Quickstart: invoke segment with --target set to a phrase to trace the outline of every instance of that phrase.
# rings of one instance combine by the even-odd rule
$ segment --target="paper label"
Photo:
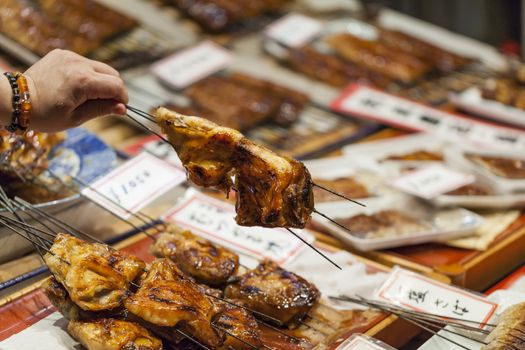
[[[330,104],[334,110],[356,116],[374,120],[379,122],[413,130],[432,133],[442,138],[451,140],[458,143],[468,142],[475,145],[484,145],[508,149],[525,148],[525,132],[515,129],[498,126],[440,110],[377,90],[367,86],[357,84],[353,84]]]
[[[377,344],[372,341],[366,337],[359,335],[350,338],[346,340],[337,347],[336,350],[378,350],[393,349],[389,347],[384,347]]]
[[[311,40],[321,32],[323,28],[323,24],[318,20],[299,14],[292,13],[278,20],[267,27],[265,31],[266,36],[280,43],[292,48],[302,46]]]
[[[453,170],[442,165],[438,164],[419,169],[402,176],[392,182],[394,186],[402,191],[427,199],[431,199],[442,194],[447,193],[475,181],[475,177],[472,175]]]
[[[385,300],[412,310],[425,312],[446,317],[468,320],[483,323],[487,323],[495,312],[498,305],[486,299],[486,298],[453,286],[448,285],[400,268],[395,268],[386,282],[382,285],[377,294],[377,298],[381,300]]]
[[[293,259],[306,245],[286,230],[281,228],[243,227],[237,225],[234,218],[236,214],[234,206],[230,204],[199,193],[194,193],[163,215],[165,220],[173,221],[177,225],[218,243],[232,249],[259,259],[264,258],[269,258],[282,265]],[[304,230],[293,230],[308,242],[313,242],[313,236]]]
[[[206,42],[174,54],[154,64],[152,68],[153,73],[161,80],[175,89],[182,89],[228,66],[232,59],[231,54],[223,48],[210,42]]]
[[[131,215],[130,212],[135,213],[172,188],[180,184],[186,180],[186,175],[184,171],[148,153],[143,153],[138,156],[126,162],[91,185],[90,188],[86,188],[81,192],[94,201],[102,205],[123,218],[127,218]]]

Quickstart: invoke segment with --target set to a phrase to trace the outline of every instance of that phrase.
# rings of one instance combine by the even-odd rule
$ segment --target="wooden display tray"
[[[452,283],[476,291],[483,291],[525,262],[525,214],[522,214],[519,218],[502,232],[498,236],[488,249],[484,251],[471,250],[452,247],[437,243],[425,244],[364,253],[345,247],[350,252],[364,256],[372,260],[388,266],[401,266],[422,273],[434,272],[445,275],[451,279]],[[343,244],[328,234],[321,234],[316,237],[321,241],[342,248]]]
[[[13,294],[0,300],[0,341],[7,339],[12,335],[22,331],[56,311],[40,288],[41,280]],[[376,338],[397,347],[404,345],[421,331],[417,328],[393,315],[378,314],[375,316],[366,318],[370,323],[344,329],[345,331],[337,335],[338,342],[355,333],[363,333]],[[147,261],[153,259],[149,252],[150,240],[145,234],[141,233],[124,240],[114,246]],[[372,271],[385,271],[389,268],[361,257],[356,257],[361,261]],[[324,243],[319,243],[319,248],[329,251],[337,251],[338,249]],[[447,278],[438,274],[430,273],[431,277],[446,282],[450,282]],[[362,314],[355,316],[360,318]]]
[[[498,290],[502,290],[515,289],[520,292],[525,292],[525,291],[522,287],[522,283],[521,281],[525,276],[525,264],[519,268],[515,270],[486,291],[487,295],[492,293]],[[519,282],[519,288],[516,288],[516,286]]]

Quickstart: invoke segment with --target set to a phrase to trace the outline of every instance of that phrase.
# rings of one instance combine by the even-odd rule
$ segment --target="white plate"
[[[458,94],[452,94],[449,99],[457,106],[464,110],[483,117],[523,127],[525,127],[525,111],[496,101],[483,98],[481,90],[477,87],[472,87]]]
[[[367,208],[353,206],[349,203],[335,202],[318,204],[317,209],[323,213],[328,213],[333,220],[348,218],[361,213],[372,214],[381,210],[395,209],[412,217],[421,220],[429,226],[427,230],[417,233],[392,237],[370,238],[360,238],[355,236],[320,216],[315,215],[313,219],[316,223],[322,226],[345,243],[362,251],[366,251],[427,243],[427,242],[449,240],[473,234],[483,221],[482,217],[470,211],[461,208],[446,210],[434,210],[421,202],[411,197],[403,195],[392,195],[392,196],[368,199],[361,201]]]
[[[503,194],[517,192],[525,192],[525,179],[510,179],[499,176],[482,166],[468,159],[465,155],[470,154],[484,156],[498,157],[525,160],[525,156],[522,152],[510,151],[500,152],[502,151],[481,150],[470,147],[447,147],[444,152],[446,162],[456,167],[474,174],[477,177],[488,183],[497,193]]]
[[[417,133],[406,136],[400,136],[385,140],[374,141],[363,143],[350,145],[343,147],[342,151],[345,156],[358,160],[362,159],[369,162],[373,162],[385,164],[390,163],[394,163],[406,165],[421,165],[431,163],[435,163],[435,161],[406,161],[384,160],[388,157],[402,155],[418,151],[426,151],[434,153],[441,154],[445,146],[445,142],[434,135],[423,133]]]
[[[525,207],[525,194],[502,194],[500,195],[474,196],[448,195],[442,195],[430,200],[433,205],[440,208],[449,207],[458,207],[458,206],[471,209],[502,209],[521,208]]]

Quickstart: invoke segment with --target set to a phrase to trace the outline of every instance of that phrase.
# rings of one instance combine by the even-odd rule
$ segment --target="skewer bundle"
[[[497,323],[485,323],[472,320],[467,320],[456,318],[444,317],[439,315],[406,309],[395,305],[375,300],[372,300],[361,297],[337,296],[332,296],[331,299],[353,303],[373,308],[394,314],[412,324],[458,347],[468,350],[473,350],[457,339],[467,339],[481,345],[481,350],[520,350],[525,349],[525,303],[520,303],[510,307],[501,314],[497,320]],[[456,335],[455,339],[451,339],[450,335]]]

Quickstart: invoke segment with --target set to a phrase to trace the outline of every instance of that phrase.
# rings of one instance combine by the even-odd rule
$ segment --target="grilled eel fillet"
[[[56,280],[64,286],[73,302],[82,309],[88,311],[98,311],[114,309],[120,307],[129,293],[130,283],[138,277],[144,270],[145,264],[137,258],[115,250],[108,246],[96,243],[89,243],[67,234],[59,233],[56,237],[50,251],[43,258]]]
[[[203,118],[182,115],[160,107],[156,112],[157,122],[167,135],[188,173],[190,180],[199,186],[219,188],[227,193],[233,186],[237,191],[236,209],[237,213],[236,220],[239,225],[246,226],[285,227],[304,228],[312,213],[314,204],[311,177],[307,169],[301,162],[278,155],[263,146],[258,145],[247,139],[238,131],[220,126]]]
[[[497,327],[489,334],[485,340],[488,344],[481,349],[484,350],[510,350],[525,349],[525,303],[520,303],[509,308],[501,315],[498,321]]]
[[[167,231],[162,233],[151,247],[152,252],[155,256],[168,258],[175,262],[184,273],[193,278],[199,283],[203,283],[213,286],[223,285],[232,276],[237,272],[239,264],[239,259],[238,255],[227,249],[220,247],[205,239],[197,236],[186,230],[179,229],[173,226],[168,226]]]
[[[124,305],[131,314],[147,322],[147,328],[153,325],[161,329],[162,334],[168,332],[173,333],[174,328],[180,329],[191,335],[200,342],[212,348],[222,345],[224,338],[214,330],[211,324],[212,318],[216,312],[215,306],[209,298],[204,294],[199,286],[185,277],[174,262],[168,259],[157,259],[151,265],[136,293],[125,300]]]
[[[88,350],[163,350],[162,342],[151,334],[147,329],[135,323],[121,320],[103,318],[90,321],[70,321],[67,328],[69,333]]]
[[[299,320],[305,316],[305,315],[318,300],[320,296],[320,292],[315,286],[296,274],[285,270],[281,268],[275,263],[268,260],[262,262],[254,269],[241,276],[239,281],[233,284],[228,285],[225,290],[225,297],[242,301],[248,307],[278,320],[283,324],[293,325],[294,321]]]

